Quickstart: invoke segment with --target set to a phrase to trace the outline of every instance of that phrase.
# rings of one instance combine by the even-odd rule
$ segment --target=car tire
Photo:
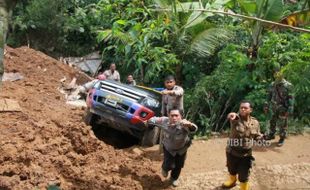
[[[154,145],[158,143],[160,132],[160,131],[158,127],[154,127],[152,128],[147,128],[144,133],[143,137],[141,141],[141,146],[144,146],[149,147]]]
[[[88,125],[93,125],[97,117],[98,116],[90,112],[89,108],[86,112],[84,119],[84,122]]]

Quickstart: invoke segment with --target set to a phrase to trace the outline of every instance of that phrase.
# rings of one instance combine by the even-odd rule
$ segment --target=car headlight
[[[156,100],[151,98],[147,98],[143,100],[142,104],[145,106],[150,107],[154,107],[155,108],[159,106],[159,101]]]

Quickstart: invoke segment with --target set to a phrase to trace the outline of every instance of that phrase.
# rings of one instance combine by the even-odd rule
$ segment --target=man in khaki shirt
[[[183,97],[184,91],[182,87],[176,85],[176,82],[174,76],[170,75],[165,78],[165,85],[166,89],[162,91],[162,108],[161,112],[162,116],[168,116],[168,111],[173,108],[176,108],[180,110],[182,115],[183,115],[184,110],[183,105]]]
[[[227,165],[229,173],[229,179],[221,185],[225,188],[230,188],[236,185],[237,175],[240,182],[240,190],[249,190],[249,184],[248,182],[250,171],[254,158],[252,155],[252,146],[257,142],[259,142],[255,140],[261,140],[264,136],[260,133],[260,129],[259,122],[253,117],[251,117],[252,109],[252,104],[248,101],[245,100],[240,103],[239,114],[232,112],[228,114],[227,118],[230,122],[231,130],[229,138],[226,149]]]
[[[146,122],[146,126],[150,125],[154,125],[161,128],[163,132],[163,144],[164,160],[162,166],[162,175],[167,178],[169,171],[171,171],[170,178],[171,184],[174,186],[178,186],[178,179],[185,162],[186,158],[186,154],[191,142],[189,134],[197,131],[198,127],[193,123],[182,118],[180,111],[176,108],[172,108],[168,113],[168,117],[152,117]]]
[[[120,82],[120,75],[118,71],[117,72],[115,63],[113,63],[110,65],[110,69],[105,71],[104,72],[103,74],[105,75],[107,79],[112,80],[116,80],[114,81]]]

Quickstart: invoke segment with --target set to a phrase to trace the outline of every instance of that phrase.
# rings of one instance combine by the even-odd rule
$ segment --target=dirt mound
[[[116,150],[111,146],[107,145],[95,137],[90,126],[85,125],[82,120],[84,113],[83,109],[66,105],[63,95],[57,90],[60,86],[60,80],[66,78],[68,82],[72,77],[77,77],[79,83],[85,82],[86,78],[75,70],[40,52],[24,47],[14,49],[7,47],[5,58],[5,72],[19,72],[24,76],[23,80],[12,82],[3,82],[0,94],[0,98],[17,99],[23,112],[0,112],[0,153],[0,189],[45,189],[50,186],[58,186],[62,189],[158,189],[163,180],[156,172],[156,168],[150,160],[126,150]]]

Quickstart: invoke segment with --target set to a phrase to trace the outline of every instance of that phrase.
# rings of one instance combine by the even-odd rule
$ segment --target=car
[[[158,127],[145,127],[144,122],[154,116],[160,116],[161,104],[161,95],[159,91],[149,88],[141,86],[131,86],[111,80],[98,80],[94,85],[92,89],[89,90],[86,101],[87,105],[85,123],[91,125],[98,124],[103,127],[110,127],[129,134],[139,139],[141,146],[152,146],[158,143],[159,139],[159,134],[160,132]]]

